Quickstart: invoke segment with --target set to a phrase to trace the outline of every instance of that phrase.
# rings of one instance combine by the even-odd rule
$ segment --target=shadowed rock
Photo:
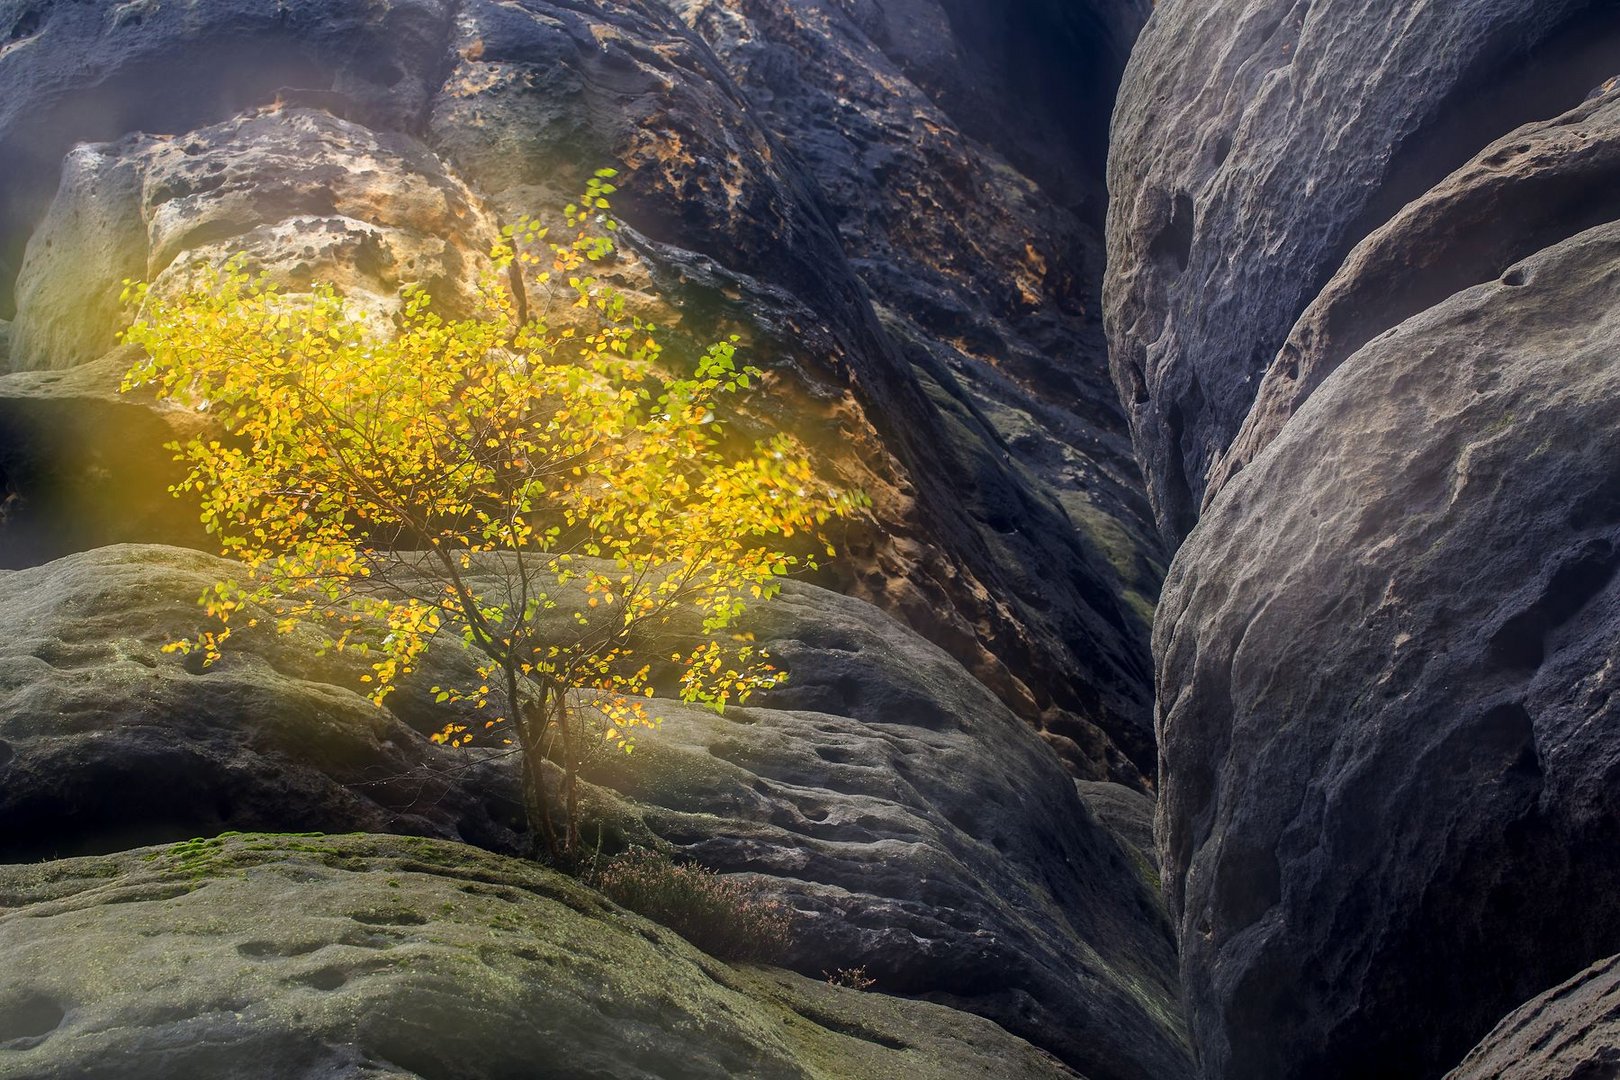
[[[1459,1059],[1508,1008],[1620,946],[1619,771],[1611,655],[1620,642],[1620,507],[1613,464],[1620,453],[1620,380],[1611,361],[1620,342],[1620,224],[1583,233],[1515,266],[1508,280],[1466,290],[1369,343],[1329,375],[1268,448],[1221,492],[1176,558],[1156,629],[1163,756],[1160,832],[1169,902],[1181,933],[1183,978],[1206,1076],[1235,1078],[1433,1076]]]
[[[1510,270],[1517,261],[1586,229],[1620,217],[1620,93],[1609,86],[1571,112],[1515,130],[1486,147],[1463,168],[1405,207],[1393,219],[1362,242],[1303,314],[1261,384],[1255,404],[1235,442],[1211,474],[1205,504],[1270,442],[1324,378],[1369,340],[1463,289],[1497,279],[1514,284]]]
[[[1126,402],[1153,509],[1171,539],[1183,538],[1198,518],[1211,468],[1236,436],[1292,327],[1359,241],[1502,134],[1568,110],[1620,68],[1620,9],[1576,0],[1492,0],[1419,6],[1399,18],[1374,0],[1219,0],[1213,3],[1161,3],[1129,64],[1114,121],[1110,180],[1109,273],[1105,302],[1115,382]]]
[[[1620,958],[1610,957],[1531,1000],[1504,1018],[1455,1070],[1447,1074],[1446,1080],[1595,1080],[1620,1073],[1620,972]]]

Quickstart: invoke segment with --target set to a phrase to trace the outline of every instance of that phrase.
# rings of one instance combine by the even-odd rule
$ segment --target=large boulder
[[[1461,1065],[1446,1075],[1446,1080],[1594,1080],[1620,1073],[1620,957],[1609,957],[1522,1005],[1502,1020],[1481,1043],[1470,1052]]]
[[[1272,440],[1323,379],[1369,340],[1458,291],[1502,277],[1516,262],[1556,242],[1620,216],[1620,95],[1611,79],[1582,104],[1567,113],[1514,130],[1484,148],[1462,168],[1414,200],[1356,247],[1299,319],[1259,387],[1257,399],[1236,440],[1211,473],[1206,502]]]
[[[1326,378],[1266,449],[1215,498],[1173,565],[1156,627],[1162,747],[1160,834],[1194,1035],[1207,1077],[1434,1076],[1456,1062],[1510,1007],[1620,947],[1620,753],[1611,661],[1620,639],[1620,517],[1613,464],[1620,453],[1620,380],[1612,362],[1620,335],[1620,223],[1583,232],[1513,266],[1501,280],[1460,292],[1366,344]]]
[[[359,835],[335,837],[248,834],[55,863],[0,867],[0,951],[9,959],[0,975],[0,1076],[13,1080],[136,1080],[154,1076],[427,1078],[612,1077],[616,1080],[723,1080],[735,1077],[830,1080],[856,1075],[951,1080],[961,1077],[1073,1080],[1079,1075],[989,1022],[932,1005],[836,987],[776,970],[727,966],[698,952],[671,932],[614,907],[572,881],[527,863],[440,841]]]
[[[75,366],[104,356],[135,313],[119,302],[124,279],[147,281],[160,291],[188,278],[192,263],[220,264],[237,254],[293,291],[319,281],[333,285],[357,305],[382,313],[397,309],[399,289],[408,284],[423,286],[449,311],[466,311],[480,278],[490,272],[488,252],[500,233],[494,219],[474,194],[423,145],[408,136],[380,133],[322,111],[304,108],[276,108],[188,132],[182,137],[136,135],[112,144],[81,145],[66,157],[58,196],[31,238],[17,286],[17,315],[12,327],[11,368],[18,371]]]
[[[1573,107],[1614,72],[1612,47],[1620,29],[1610,8],[1568,0],[1478,0],[1418,6],[1396,18],[1379,0],[1216,0],[1159,4],[1127,68],[1114,121],[1110,174],[1109,275],[1105,295],[1114,377],[1129,414],[1154,511],[1173,540],[1189,532],[1204,500],[1209,472],[1236,436],[1294,323],[1359,241],[1501,134]]]
[[[1070,779],[1036,735],[948,656],[863,602],[792,584],[778,600],[749,611],[747,627],[793,676],[754,707],[716,713],[659,700],[663,724],[631,757],[609,755],[592,766],[585,835],[612,850],[630,841],[654,845],[751,880],[795,909],[801,932],[784,959],[805,973],[864,965],[884,990],[938,1000],[994,1019],[1096,1079],[1144,1080],[1187,1075],[1188,1059],[1178,1013],[1171,929],[1139,859],[1083,806]],[[195,600],[212,582],[240,571],[225,561],[175,548],[110,547],[0,577],[0,859],[95,853],[232,829],[364,830],[458,839],[497,851],[524,850],[511,760],[495,751],[456,754],[425,739],[452,717],[423,688],[464,673],[470,659],[453,645],[437,649],[382,711],[360,696],[357,660],[312,657],[309,641],[245,627],[210,670],[161,650],[201,625]]]
[[[1614,641],[1613,354],[1619,128],[1612,56],[1620,21],[1608,5],[1497,0],[1417,7],[1397,18],[1372,3],[1229,2],[1160,4],[1131,61],[1113,129],[1107,306],[1115,380],[1127,402],[1155,513],[1170,538],[1182,538],[1155,629],[1161,769],[1160,842],[1196,1050],[1208,1077],[1434,1077],[1455,1064],[1505,1011],[1616,949],[1611,779],[1618,752],[1605,688]]]
[[[163,651],[163,645],[195,634],[201,616],[195,601],[213,581],[226,579],[236,568],[213,557],[180,549],[129,546],[100,549],[37,568],[0,574],[0,603],[7,626],[0,654],[0,859],[16,861],[104,852],[234,828],[396,832],[461,840],[499,851],[516,852],[528,847],[516,833],[517,792],[507,771],[480,767],[463,782],[454,779],[459,766],[475,764],[441,749],[354,691],[311,676],[300,642],[265,634],[211,672]]]
[[[0,317],[8,317],[23,248],[55,190],[63,156],[78,142],[114,140],[136,131],[177,135],[279,99],[329,101],[384,130],[403,130],[415,122],[441,74],[452,5],[440,0],[381,0],[377,3],[286,3],[281,0],[211,0],[205,3],[162,3],[151,0],[5,0],[0,3],[0,155],[8,164],[0,180]]]

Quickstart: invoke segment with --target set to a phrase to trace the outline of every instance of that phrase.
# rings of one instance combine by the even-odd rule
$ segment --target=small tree
[[[681,699],[722,709],[784,679],[765,652],[732,628],[745,603],[774,596],[782,576],[834,552],[823,527],[867,504],[863,496],[818,481],[805,446],[786,433],[743,447],[722,436],[722,401],[750,387],[763,373],[735,362],[735,338],[707,348],[688,375],[669,371],[654,327],[626,311],[625,297],[587,272],[613,255],[610,170],[603,170],[564,215],[572,235],[558,244],[528,218],[506,232],[472,318],[442,319],[421,290],[406,290],[391,325],[381,329],[326,285],[295,298],[233,260],[172,300],[129,282],[125,297],[143,307],[124,339],[146,351],[124,381],[215,416],[223,432],[169,445],[188,472],[173,491],[200,497],[203,524],[244,567],[241,578],[218,582],[200,601],[215,626],[168,648],[215,662],[235,627],[269,617],[283,635],[304,624],[318,628],[322,651],[358,653],[370,665],[362,680],[379,706],[442,630],[478,657],[474,683],[432,687],[436,700],[481,710],[482,723],[451,722],[434,738],[453,747],[491,741],[520,752],[529,823],[555,857],[578,850],[578,769],[589,749],[604,744],[631,752],[638,728],[653,727],[654,669],[666,670]],[[527,316],[521,292],[504,288],[514,268],[533,269],[546,294],[569,303],[566,320]],[[701,633],[675,648],[657,633],[683,611]],[[548,761],[560,771],[560,788],[548,792]]]

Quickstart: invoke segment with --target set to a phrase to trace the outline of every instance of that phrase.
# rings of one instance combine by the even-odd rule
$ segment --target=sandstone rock
[[[4,470],[8,510],[0,518],[0,565],[25,566],[108,543],[142,541],[213,547],[195,521],[195,508],[169,498],[167,487],[179,478],[163,443],[198,431],[201,418],[117,393],[122,375],[136,358],[128,351],[108,352],[135,313],[119,302],[124,279],[149,280],[162,293],[189,282],[195,263],[218,265],[239,254],[294,293],[316,280],[337,284],[361,309],[383,316],[396,309],[402,284],[423,284],[449,314],[468,310],[499,229],[479,200],[422,145],[406,136],[375,132],[321,111],[277,109],[191,132],[181,138],[137,135],[113,144],[80,146],[67,158],[60,192],[31,242],[18,287],[19,311],[12,328],[11,375],[0,377],[0,469]],[[84,371],[63,375],[42,373],[82,365]]]
[[[297,645],[268,636],[206,674],[160,648],[199,627],[198,595],[232,570],[223,560],[177,548],[111,547],[0,577],[6,631],[0,638],[0,858],[12,861],[93,853],[236,828],[390,831],[463,840],[510,853],[526,847],[513,830],[517,794],[506,772],[480,769],[466,783],[455,783],[452,757],[353,691],[311,678]]]
[[[1058,664],[1077,677],[1036,687],[1043,729],[1096,755],[1103,729],[1140,767],[1151,762],[1150,733],[1127,719],[1138,714],[1134,656],[1161,574],[1161,562],[1122,415],[1105,371],[1100,309],[1102,158],[1107,102],[1143,13],[1134,2],[1077,5],[916,3],[899,6],[690,1],[677,6],[747,94],[758,119],[803,166],[832,207],[840,244],[883,321],[947,423],[939,434],[966,463],[958,493],[997,565],[996,593],[1011,603],[1034,639],[1015,673],[1033,683],[1028,670]],[[1090,646],[1057,662],[1035,659],[1039,653],[1069,654],[1076,639]],[[1005,635],[989,643],[1007,660]]]
[[[1115,381],[1129,409],[1154,511],[1172,538],[1184,536],[1197,518],[1209,469],[1235,437],[1293,324],[1359,241],[1501,134],[1570,109],[1614,72],[1612,54],[1620,23],[1611,9],[1567,0],[1494,0],[1421,6],[1400,19],[1370,0],[1221,0],[1215,3],[1160,4],[1128,67],[1114,123],[1106,307]]]
[[[1152,761],[1141,628],[1160,571],[1115,409],[1098,375],[1101,341],[1091,297],[1098,263],[1094,234],[1002,162],[975,147],[930,103],[835,5],[677,5],[699,34],[649,0],[604,11],[536,1],[519,7],[477,0],[457,14],[456,64],[432,110],[430,141],[508,214],[558,201],[600,160],[628,166],[623,207],[643,278],[680,301],[675,316],[695,341],[743,328],[751,355],[775,372],[760,424],[797,429],[837,475],[872,494],[881,528],[851,535],[839,585],[902,617],[950,651],[1027,719],[1043,727],[1078,774],[1140,785]],[[1027,247],[1036,230],[994,206],[1007,189],[1021,191],[1021,210],[1058,230],[1049,256]],[[1123,38],[1132,18],[1105,4]],[[922,178],[940,194],[911,193],[911,178]],[[1064,430],[1067,449],[1043,439],[1047,429]],[[866,104],[836,103],[839,85]],[[994,388],[976,400],[967,382]]]
[[[1074,785],[1035,735],[949,657],[862,602],[795,584],[776,602],[750,611],[748,626],[793,677],[755,707],[715,713],[660,701],[664,730],[645,737],[633,758],[609,755],[594,766],[585,835],[612,850],[628,841],[657,844],[727,873],[744,874],[800,912],[801,934],[785,959],[805,974],[864,965],[886,990],[938,1000],[994,1019],[1097,1079],[1186,1076],[1188,1062],[1176,1003],[1171,935],[1156,894],[1134,861],[1076,797]],[[233,568],[222,560],[174,549],[129,546],[104,549],[0,577],[0,648],[0,742],[0,857],[12,859],[97,852],[237,828],[387,831],[459,839],[498,851],[522,850],[511,765],[435,747],[421,736],[452,717],[420,691],[470,662],[457,648],[438,650],[383,712],[356,694],[358,669],[263,630],[249,632],[206,673],[159,649],[200,625],[194,597]]]
[[[305,109],[276,109],[172,137],[139,135],[111,144],[81,146],[67,157],[57,198],[32,238],[18,283],[11,363],[13,370],[66,367],[96,359],[113,347],[130,314],[119,302],[122,280],[144,280],[162,291],[187,278],[194,262],[218,264],[238,254],[294,291],[318,280],[334,285],[359,306],[385,314],[398,308],[398,292],[405,283],[423,285],[450,312],[466,310],[481,275],[489,272],[488,251],[499,235],[496,224],[474,195],[421,144],[406,136],[378,133],[323,112]]]
[[[1159,887],[1159,860],[1154,833],[1155,800],[1139,791],[1115,783],[1076,781],[1076,787],[1082,802],[1138,860],[1144,874],[1156,891]]]
[[[1379,334],[1462,289],[1496,279],[1522,258],[1586,229],[1620,217],[1620,201],[1613,195],[1620,172],[1620,94],[1611,85],[1571,112],[1515,130],[1485,148],[1463,168],[1412,202],[1360,244],[1303,314],[1260,385],[1258,397],[1238,437],[1211,475],[1205,503],[1264,448],[1323,379],[1361,346]]]
[[[210,0],[206,3],[161,3],[150,0],[6,0],[0,7],[0,155],[8,164],[0,183],[0,317],[10,317],[12,282],[20,266],[23,247],[54,192],[62,158],[76,142],[111,141],[133,132],[181,134],[281,98],[292,101],[325,94],[377,128],[399,130],[414,124],[442,70],[451,6],[441,0],[384,0],[378,3],[284,3],[277,0]]]
[[[1578,975],[1534,998],[1504,1018],[1445,1080],[1579,1080],[1613,1075],[1620,1071],[1620,981],[1616,970],[1620,960],[1612,957],[1595,964]]]
[[[1588,230],[1516,265],[1498,281],[1458,293],[1366,344],[1328,376],[1265,450],[1214,499],[1173,566],[1156,629],[1163,756],[1160,837],[1196,1045],[1209,1078],[1432,1076],[1453,1064],[1511,1007],[1620,947],[1620,805],[1612,659],[1620,634],[1620,525],[1613,464],[1620,452],[1620,385],[1611,359],[1620,340],[1620,224]]]
[[[665,727],[628,761],[592,777],[633,799],[647,828],[708,866],[759,875],[770,891],[807,915],[806,929],[787,959],[801,971],[863,966],[889,991],[921,995],[990,1017],[1093,1077],[1172,1077],[1186,1074],[1167,933],[1161,930],[1157,884],[1088,811],[1040,741],[953,661],[854,600],[801,589],[750,615],[749,627],[792,674],[788,684],[764,698],[764,707],[712,712],[661,705]]]
[[[0,949],[9,959],[0,976],[0,1076],[22,1080],[143,1078],[153,1076],[426,1077],[609,1076],[631,1080],[761,1077],[806,1080],[889,1075],[938,1080],[972,1077],[1054,1080],[1078,1075],[986,1021],[927,1004],[853,991],[769,969],[729,967],[701,954],[669,931],[621,910],[569,880],[526,863],[443,842],[370,836],[324,837],[249,834],[101,857],[0,869]]]

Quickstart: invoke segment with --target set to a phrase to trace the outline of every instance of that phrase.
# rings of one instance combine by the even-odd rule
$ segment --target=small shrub
[[[867,976],[865,965],[857,967],[836,969],[832,972],[823,972],[829,984],[835,986],[864,991],[875,985],[877,980]]]
[[[695,864],[678,864],[659,852],[634,847],[591,875],[591,883],[615,902],[678,933],[699,948],[721,959],[768,961],[779,957],[791,934],[792,924],[788,908],[781,903],[760,899],[754,889]]]

